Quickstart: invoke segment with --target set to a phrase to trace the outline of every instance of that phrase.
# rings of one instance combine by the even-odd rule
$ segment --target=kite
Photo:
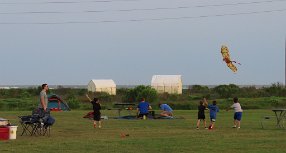
[[[227,47],[227,46],[222,45],[221,49],[221,53],[223,57],[223,61],[225,61],[228,67],[234,72],[238,71],[237,70],[236,66],[232,63],[238,63],[235,61],[231,61],[228,48]],[[237,64],[241,65],[240,63]]]

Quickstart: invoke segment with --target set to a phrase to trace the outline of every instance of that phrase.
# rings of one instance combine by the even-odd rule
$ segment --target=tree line
[[[117,89],[117,95],[110,95],[104,92],[98,93],[89,93],[90,97],[98,97],[103,104],[103,107],[112,107],[113,103],[118,102],[139,103],[139,99],[143,97],[156,107],[158,102],[166,102],[176,109],[196,109],[198,101],[205,97],[210,100],[215,99],[220,99],[222,107],[226,107],[227,104],[231,102],[232,97],[237,97],[248,100],[246,104],[250,109],[280,106],[286,106],[286,87],[279,83],[275,83],[268,87],[256,88],[255,86],[241,87],[235,84],[223,85],[219,85],[213,88],[201,85],[194,85],[187,89],[183,89],[182,95],[165,93],[159,93],[154,89],[149,86],[141,85],[137,86],[134,88],[125,88]],[[20,89],[0,89],[0,110],[28,110],[38,105],[38,97],[41,90],[40,86],[36,88]],[[84,95],[89,92],[85,89],[80,89],[66,88],[59,86],[58,88],[48,90],[49,94],[57,94],[73,109],[90,109],[90,105],[88,100]],[[253,104],[250,107],[249,103]]]

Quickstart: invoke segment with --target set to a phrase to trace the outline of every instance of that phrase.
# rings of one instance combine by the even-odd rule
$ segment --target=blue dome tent
[[[58,96],[54,94],[50,95],[48,95],[48,108],[52,111],[70,111],[70,109],[67,103],[66,103]]]

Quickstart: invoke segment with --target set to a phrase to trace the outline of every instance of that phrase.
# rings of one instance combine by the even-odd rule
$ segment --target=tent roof
[[[61,97],[55,94],[50,94],[49,96],[48,94],[48,99],[51,100],[52,99],[56,99],[62,102],[64,101],[60,98]]]
[[[67,103],[66,103],[60,98],[61,97],[55,94],[51,94],[49,95],[48,96],[48,102],[49,100],[48,104],[48,108],[52,109],[57,108],[61,109],[62,110],[70,110],[70,109]]]
[[[91,83],[95,84],[96,87],[116,87],[116,86],[115,82],[111,79],[104,79],[96,80],[94,79],[89,82],[89,83],[93,82]]]
[[[177,84],[181,83],[181,75],[153,75],[151,83],[151,85],[179,85]]]

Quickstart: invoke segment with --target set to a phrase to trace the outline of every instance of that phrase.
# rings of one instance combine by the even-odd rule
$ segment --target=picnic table
[[[282,108],[278,108],[276,109],[272,109],[272,110],[275,114],[277,122],[276,126],[279,128],[284,128],[283,119],[285,119],[286,117],[286,109]]]
[[[121,111],[126,109],[127,111],[128,109],[129,115],[131,115],[131,111],[134,109],[132,108],[136,105],[133,103],[115,103],[114,105],[120,108],[117,108],[118,112],[118,116],[120,117],[121,116],[120,113]]]

